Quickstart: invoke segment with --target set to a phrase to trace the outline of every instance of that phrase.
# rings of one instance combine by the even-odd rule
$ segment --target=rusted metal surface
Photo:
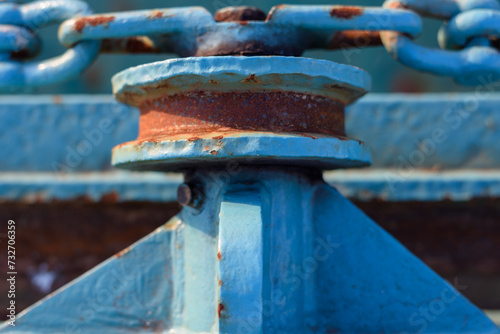
[[[250,7],[243,6],[239,7],[229,7],[218,10],[214,15],[215,22],[234,22],[257,21],[262,21],[266,20],[267,14],[263,12],[263,11],[256,7]]]
[[[91,17],[85,17],[77,19],[74,24],[74,28],[77,32],[81,33],[85,27],[89,26],[94,27],[101,25],[106,25],[110,22],[114,21],[115,17],[116,16],[95,16]]]
[[[139,107],[141,111],[139,134],[138,140],[154,141],[156,137],[162,137],[170,135],[188,135],[200,137],[209,137],[212,132],[219,133],[245,131],[256,131],[280,133],[298,133],[321,134],[336,136],[345,136],[344,121],[344,105],[340,102],[321,96],[302,94],[291,92],[271,91],[269,92],[230,92],[226,93],[214,92],[194,92],[186,94],[178,94],[145,101]]]
[[[350,6],[340,6],[338,7],[332,8],[330,12],[330,16],[333,17],[344,19],[350,19],[354,17],[359,16],[363,14],[363,9],[362,7]]]
[[[175,170],[192,166],[201,158],[205,164],[220,165],[233,160],[243,164],[273,164],[302,165],[330,168],[341,166],[365,166],[369,159],[369,153],[361,142],[344,137],[344,106],[365,93],[370,83],[364,72],[355,68],[312,59],[284,57],[209,57],[170,60],[127,70],[113,77],[115,96],[119,101],[138,106],[141,111],[138,140],[119,145],[114,149],[113,162],[116,166],[131,168],[156,170],[167,168]]]
[[[356,30],[349,31],[341,31],[334,34],[332,38],[330,44],[330,49],[341,49],[357,47],[375,46],[382,45],[381,37],[379,32],[362,31]]]
[[[236,56],[283,55],[298,57],[307,49],[308,45],[307,38],[304,43],[298,44],[292,41],[296,38],[304,38],[305,35],[289,30],[288,34],[294,34],[294,37],[289,39],[282,39],[278,42],[271,39],[265,39],[252,37],[247,40],[229,40],[222,38],[216,33],[208,33],[200,38],[201,43],[194,48],[184,50],[178,49],[178,53],[185,57],[191,56],[196,57],[221,56],[230,55]]]
[[[150,38],[146,37],[129,37],[131,38],[109,39],[103,40],[101,47],[101,52],[110,53],[122,52],[125,53],[159,53],[163,51],[158,48]]]

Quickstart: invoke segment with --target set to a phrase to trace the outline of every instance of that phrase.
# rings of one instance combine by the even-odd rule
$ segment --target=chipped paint
[[[347,19],[351,19],[355,17],[359,16],[363,14],[363,9],[362,7],[350,6],[341,6],[339,7],[335,7],[330,10],[330,16],[336,18]]]
[[[92,27],[96,27],[100,25],[106,26],[110,22],[114,21],[115,17],[116,16],[92,16],[88,17],[85,17],[77,19],[74,23],[74,29],[81,34],[85,27],[91,26]]]

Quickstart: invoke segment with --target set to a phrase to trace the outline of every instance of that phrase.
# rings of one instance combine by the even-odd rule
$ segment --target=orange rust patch
[[[260,82],[260,81],[256,79],[256,75],[255,74],[251,74],[251,75],[243,80],[243,82],[248,83],[256,83]]]
[[[382,43],[379,32],[353,30],[349,31],[340,31],[334,34],[329,46],[330,49],[340,49],[352,47],[360,47],[375,46],[382,45]]]
[[[101,48],[101,52],[113,52],[136,53],[158,53],[161,51],[155,47],[151,41],[140,37],[130,37],[132,38],[110,39],[104,39]]]
[[[214,150],[210,151],[210,154],[215,155],[219,154],[218,153],[218,151]]]
[[[217,254],[217,259],[220,260],[221,260],[222,256],[220,250]]]
[[[385,6],[386,8],[395,9],[409,9],[408,6],[405,5],[400,2],[392,2]]]
[[[221,318],[221,314],[222,312],[225,308],[223,304],[221,303],[219,303],[218,308],[218,314],[219,318]]]
[[[362,15],[363,11],[362,8],[354,6],[341,6],[343,7],[339,7],[333,8],[330,12],[330,16],[333,17],[344,19],[350,19],[354,17]]]
[[[300,134],[301,136],[306,137],[313,139],[317,139],[317,137],[311,135],[305,134]]]
[[[77,32],[81,33],[86,26],[91,26],[95,27],[99,25],[105,25],[110,22],[114,21],[115,17],[116,16],[97,16],[93,17],[84,17],[79,19],[75,21],[74,27]]]
[[[261,10],[255,7],[239,6],[241,7],[229,7],[223,8],[217,11],[214,16],[214,20],[217,22],[237,22],[241,24],[246,25],[247,21],[264,21],[266,18],[266,14]]]
[[[53,95],[52,100],[54,104],[60,104],[62,103],[62,99],[61,95]]]
[[[115,191],[108,193],[103,195],[101,198],[101,202],[110,203],[117,203],[119,200],[119,194]]]
[[[158,19],[163,17],[163,13],[159,11],[153,11],[151,15],[148,17],[151,19]]]
[[[212,138],[219,141],[227,133],[255,131],[278,133],[305,133],[311,135],[319,134],[339,136],[345,135],[344,124],[344,104],[337,100],[325,97],[292,92],[271,91],[265,92],[208,92],[199,91],[187,93],[158,97],[143,102],[139,107],[141,112],[138,141],[156,141],[169,136],[186,136],[190,142],[205,138]]]
[[[122,257],[122,256],[130,251],[130,247],[128,247],[119,252],[115,254],[115,257],[118,258]]]

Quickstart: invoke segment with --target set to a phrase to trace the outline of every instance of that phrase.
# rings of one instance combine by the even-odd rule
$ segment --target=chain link
[[[461,51],[451,51],[427,48],[416,44],[408,37],[393,31],[383,32],[381,35],[383,43],[388,52],[397,60],[405,65],[418,70],[440,75],[453,77],[456,82],[465,85],[477,85],[500,80],[500,54],[496,48],[490,46],[489,38],[497,38],[498,34],[499,22],[494,20],[499,18],[500,10],[500,5],[497,0],[448,0],[444,1],[426,0],[389,0],[384,3],[385,8],[403,8],[412,10],[421,15],[450,20],[441,27],[439,35],[440,45],[444,48],[453,48],[462,47]]]
[[[97,41],[89,41],[83,42],[66,51],[63,55],[45,61],[27,62],[21,62],[18,58],[26,59],[35,56],[39,51],[40,42],[35,31],[48,25],[60,23],[75,16],[92,14],[92,12],[85,2],[73,0],[49,0],[47,1],[37,1],[29,4],[19,5],[0,1],[0,90],[5,91],[17,90],[23,88],[31,88],[69,80],[79,76],[85,69],[89,67],[99,53],[101,42]]]
[[[383,44],[389,53],[400,62],[415,69],[441,75],[450,76],[460,83],[470,85],[483,83],[485,76],[490,80],[500,80],[500,55],[496,47],[500,33],[500,5],[497,0],[389,0],[384,3],[383,8],[346,6],[275,6],[266,17],[261,15],[253,21],[239,21],[233,17],[224,22],[219,22],[203,7],[191,7],[137,11],[92,15],[86,3],[75,0],[49,0],[20,5],[0,0],[0,90],[38,86],[67,80],[78,75],[90,65],[100,52],[149,53],[175,53],[182,57],[195,56],[240,55],[276,55],[299,56],[307,49],[336,49],[359,48]],[[58,40],[69,49],[63,56],[40,62],[24,62],[20,61],[34,56],[40,51],[40,41],[36,31],[45,25],[61,23]],[[439,42],[442,49],[432,49],[420,46],[412,41],[422,30],[421,15],[446,20],[439,32]]]

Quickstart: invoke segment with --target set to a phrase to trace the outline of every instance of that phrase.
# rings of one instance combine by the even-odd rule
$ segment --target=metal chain
[[[500,5],[497,0],[448,0],[444,1],[426,0],[389,0],[384,3],[384,8],[402,8],[412,10],[423,16],[428,16],[448,20],[442,27],[439,34],[440,46],[444,48],[453,48],[462,47],[461,51],[452,51],[426,48],[418,45],[409,38],[400,33],[389,31],[381,33],[382,40],[386,49],[395,59],[404,64],[415,69],[440,75],[453,77],[456,82],[465,85],[477,85],[500,80],[500,54],[496,48],[490,46],[490,39],[495,39],[499,36],[500,28]]]
[[[88,15],[92,13],[87,4],[81,1],[65,0],[48,0],[22,5],[0,2],[0,90],[5,91],[36,87],[69,80],[78,76],[91,64],[98,55],[101,43],[100,41],[86,41],[72,47],[61,56],[44,61],[34,62],[21,62],[19,58],[25,59],[35,56],[40,49],[40,42],[36,34],[36,30],[48,25],[60,23],[70,18],[80,15]]]
[[[47,0],[21,5],[0,0],[0,90],[39,86],[67,80],[77,76],[91,64],[100,52],[149,53],[175,53],[182,57],[230,55],[276,55],[299,56],[306,50],[315,48],[332,49],[359,48],[382,44],[395,59],[408,66],[419,70],[452,77],[458,82],[469,85],[483,83],[485,76],[490,80],[500,80],[500,56],[496,47],[500,33],[500,4],[495,0],[387,0],[382,8],[346,6],[275,6],[267,16],[262,12],[238,14],[239,8],[228,9],[214,17],[203,7],[191,7],[137,11],[92,15],[86,3],[75,0]],[[40,52],[40,40],[35,31],[45,25],[61,23],[58,40],[70,50],[59,57],[40,62],[22,62]],[[411,41],[422,31],[421,15],[446,20],[439,33],[439,43],[444,50],[424,48]]]

